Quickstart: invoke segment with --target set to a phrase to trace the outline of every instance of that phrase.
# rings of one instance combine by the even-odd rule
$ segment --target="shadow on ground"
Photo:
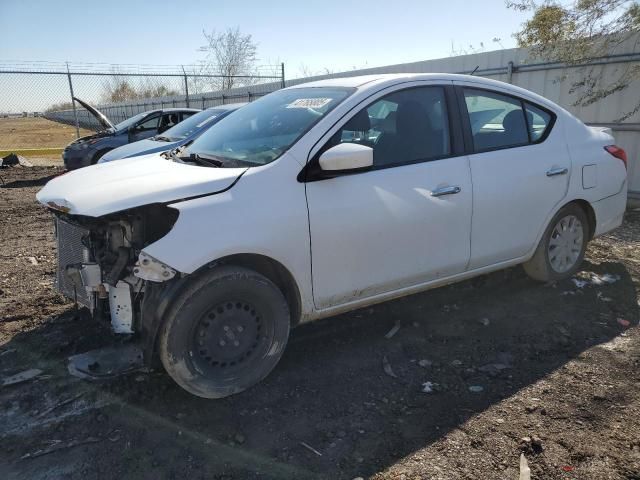
[[[0,181],[0,188],[4,188],[9,189],[16,188],[39,187],[43,186],[50,180],[60,175],[60,173],[50,175],[39,178],[24,180],[15,180],[4,183],[3,181]],[[0,170],[0,178],[2,175],[4,170]]]
[[[612,340],[623,332],[619,317],[637,325],[637,293],[624,264],[611,262],[597,265],[585,263],[584,271],[621,276],[615,284],[577,288],[571,280],[548,286],[534,283],[516,268],[299,327],[293,331],[285,354],[277,369],[261,385],[227,399],[212,401],[193,397],[176,386],[163,371],[133,375],[104,383],[89,383],[66,376],[64,360],[68,355],[89,349],[109,340],[108,330],[76,319],[70,310],[40,327],[16,335],[2,350],[17,350],[5,359],[18,365],[40,367],[53,377],[0,394],[6,412],[38,418],[45,406],[81,394],[80,399],[54,410],[58,418],[73,405],[77,413],[35,425],[27,438],[19,426],[11,427],[2,442],[9,446],[0,455],[10,477],[51,478],[348,478],[369,476],[430,445],[483,411],[548,376],[589,348]],[[44,440],[93,438],[96,443],[61,449],[50,454],[21,460],[21,455],[42,449]],[[433,383],[434,393],[422,392],[425,382]],[[384,337],[397,323],[401,328],[390,338]],[[382,369],[385,357],[395,378]],[[483,439],[470,439],[481,448]]]

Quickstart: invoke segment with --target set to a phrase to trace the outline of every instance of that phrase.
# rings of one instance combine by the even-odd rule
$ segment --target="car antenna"
[[[472,77],[479,68],[479,65],[478,64],[470,74]]]

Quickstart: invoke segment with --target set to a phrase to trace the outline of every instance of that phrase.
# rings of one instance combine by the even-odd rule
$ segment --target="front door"
[[[140,122],[133,127],[130,138],[132,142],[137,141],[148,138],[158,134],[158,124],[160,119],[160,115],[151,115]]]
[[[456,154],[452,148],[451,133],[445,90],[443,86],[423,86],[394,91],[379,98],[347,119],[321,151],[341,142],[357,142],[374,148],[374,167],[371,171],[308,182],[307,187],[312,258],[313,292],[316,308],[323,309],[415,285],[465,271],[469,259],[472,195],[468,157]]]

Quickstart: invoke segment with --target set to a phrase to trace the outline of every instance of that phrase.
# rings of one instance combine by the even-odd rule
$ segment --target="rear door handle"
[[[431,192],[431,196],[436,197],[455,194],[459,193],[462,189],[458,186],[446,186],[438,188]]]
[[[551,169],[546,172],[546,176],[549,177],[560,175],[564,175],[568,173],[568,168],[557,167]]]

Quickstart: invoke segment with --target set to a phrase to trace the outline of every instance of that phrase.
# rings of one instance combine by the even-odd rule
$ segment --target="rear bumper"
[[[593,203],[592,206],[594,210],[596,221],[596,227],[594,236],[598,236],[608,232],[616,228],[622,224],[623,219],[627,203],[627,186],[625,181],[624,187],[616,194]]]

